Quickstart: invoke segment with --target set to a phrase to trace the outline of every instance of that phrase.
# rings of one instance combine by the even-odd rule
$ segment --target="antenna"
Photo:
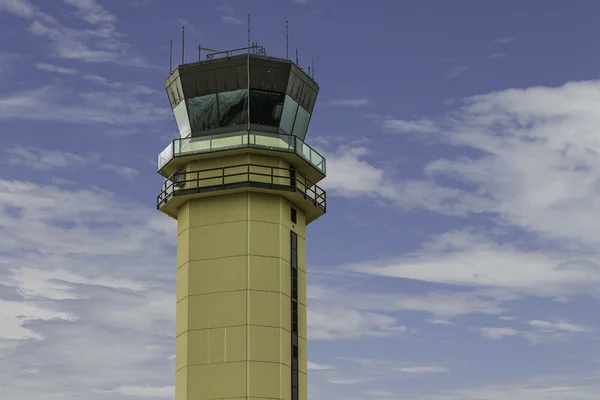
[[[200,43],[197,47],[198,53],[198,62],[202,61],[201,60],[201,53],[202,47],[201,49],[201,45]]]
[[[250,21],[250,13],[248,13],[248,19],[247,23],[248,27],[248,33],[247,31],[248,37],[248,53],[250,53],[251,41]]]
[[[308,69],[308,74],[310,78],[311,76],[311,67],[309,64]]]
[[[296,65],[299,65],[298,53],[298,49],[296,49]]]
[[[314,57],[311,57],[312,69],[312,78],[314,81]]]
[[[287,20],[286,22],[286,59],[290,60],[289,59],[288,53],[289,41],[289,24]]]
[[[184,54],[185,46],[185,28],[186,27],[182,26],[182,64],[186,63],[185,62]]]
[[[172,40],[170,40],[169,55],[169,74],[173,73],[172,72]]]

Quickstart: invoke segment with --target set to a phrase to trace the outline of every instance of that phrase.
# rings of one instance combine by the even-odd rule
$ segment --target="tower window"
[[[291,210],[291,222],[295,224],[297,223],[297,211],[296,209],[292,207]]]

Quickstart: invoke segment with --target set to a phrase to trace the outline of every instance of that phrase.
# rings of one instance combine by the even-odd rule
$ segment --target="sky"
[[[370,1],[346,0],[104,0],[0,0],[0,399],[63,400],[103,400],[172,399],[174,387],[175,283],[176,222],[155,209],[163,178],[157,174],[157,156],[178,134],[163,85],[169,71],[169,39],[174,41],[175,62],[179,63],[181,26],[186,25],[186,62],[197,59],[196,45],[224,49],[246,46],[247,14],[251,13],[252,38],[274,56],[285,57],[285,20],[290,21],[290,54],[299,49],[300,66],[315,65],[315,77],[321,88],[306,141],[327,158],[327,214],[308,227],[309,400],[595,400],[600,389],[600,157],[599,2],[582,0],[576,2],[441,0]]]

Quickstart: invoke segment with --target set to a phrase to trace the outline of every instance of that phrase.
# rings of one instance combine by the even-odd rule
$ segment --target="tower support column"
[[[277,194],[244,191],[190,199],[180,206],[177,216],[178,236],[177,261],[176,372],[176,400],[259,399],[292,399],[292,274],[292,231],[297,237],[298,378],[300,387],[306,387],[306,219],[303,211],[294,207],[285,197]],[[299,399],[307,400],[306,393],[301,391]],[[292,222],[292,208],[295,212],[296,222]]]

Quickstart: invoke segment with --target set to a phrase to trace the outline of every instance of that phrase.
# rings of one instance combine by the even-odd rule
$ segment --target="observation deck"
[[[326,176],[326,159],[304,141],[319,88],[314,79],[289,60],[267,56],[263,47],[253,47],[209,54],[206,60],[179,66],[166,80],[165,86],[179,132],[179,138],[173,140],[158,156],[157,171],[166,179],[157,198],[157,208],[175,219],[178,208],[192,197],[202,197],[239,191],[275,192],[285,197],[304,211],[308,221],[313,221],[326,212],[326,193],[316,184]],[[247,54],[234,54],[238,51],[247,51]]]

